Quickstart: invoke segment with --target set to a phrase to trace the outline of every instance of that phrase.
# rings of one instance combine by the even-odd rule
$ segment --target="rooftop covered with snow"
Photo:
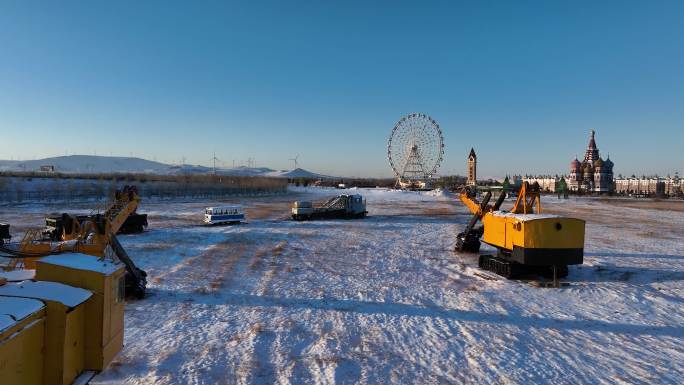
[[[15,320],[20,320],[43,308],[44,304],[40,301],[36,299],[11,297],[4,297],[0,296],[0,315],[6,315]]]
[[[98,272],[107,275],[109,275],[124,267],[122,263],[106,259],[101,259],[97,257],[85,254],[77,253],[64,253],[62,254],[50,255],[40,260],[39,263],[43,263],[67,267],[75,269]]]
[[[89,299],[93,294],[89,291],[84,289],[78,288],[55,282],[39,281],[25,281],[18,283],[9,283],[0,287],[0,296],[6,296],[32,298],[48,301],[53,301],[61,303],[66,306],[71,308],[77,306]]]
[[[498,211],[494,211],[491,213],[495,216],[502,217],[513,218],[521,222],[536,220],[547,219],[560,218],[560,215],[548,214],[522,214],[507,212],[509,211],[500,210]]]
[[[18,269],[20,270],[4,271],[0,271],[0,277],[5,279],[9,282],[15,282],[34,279],[35,275],[35,270],[31,269]]]

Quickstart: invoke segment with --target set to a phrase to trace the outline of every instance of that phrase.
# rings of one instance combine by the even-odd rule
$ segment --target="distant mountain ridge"
[[[191,174],[206,174],[214,172],[213,168],[199,165],[170,165],[159,162],[133,157],[122,157],[87,155],[71,155],[24,161],[6,160],[0,160],[0,171],[40,171],[41,166],[53,166],[56,172],[65,173],[83,173],[87,174],[110,173],[140,173],[166,175]],[[264,167],[253,168],[241,166],[233,168],[217,168],[216,173],[221,175],[234,176],[259,176],[293,178],[334,179],[334,177],[319,174],[299,168],[292,170],[276,170]]]
[[[121,157],[86,155],[68,155],[35,160],[19,161],[14,161],[0,160],[0,170],[7,171],[39,171],[41,166],[54,166],[56,172],[69,173],[102,173],[123,172],[148,173],[163,172],[169,169],[170,166],[162,163],[133,157]]]

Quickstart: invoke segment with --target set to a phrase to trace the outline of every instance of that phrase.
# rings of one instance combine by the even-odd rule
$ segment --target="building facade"
[[[530,185],[536,183],[539,185],[542,192],[555,192],[562,178],[558,176],[531,176],[529,175],[521,178],[523,182],[528,182]]]
[[[675,177],[659,177],[655,176],[649,177],[644,176],[640,177],[631,176],[626,178],[618,177],[613,179],[614,193],[622,195],[637,196],[657,196],[684,197],[684,179],[675,174]],[[559,176],[531,176],[533,175],[519,176],[515,175],[513,178],[514,184],[519,184],[523,182],[528,182],[529,184],[538,183],[542,191],[549,192],[556,192],[561,184],[563,177]]]
[[[651,177],[643,176],[640,178],[634,176],[626,178],[615,178],[615,191],[620,194],[635,196],[667,196],[676,197],[684,195],[684,180],[676,173],[674,178],[668,176],[665,178],[655,176]]]
[[[477,183],[477,157],[473,148],[472,147],[468,157],[468,173],[467,186],[475,186]]]
[[[613,170],[614,164],[608,156],[605,161],[600,157],[598,147],[597,149],[595,138],[595,131],[592,129],[588,146],[585,152],[584,159],[581,163],[576,157],[571,163],[568,181],[568,186],[570,190],[588,193],[611,193],[615,191],[615,187],[613,179]]]

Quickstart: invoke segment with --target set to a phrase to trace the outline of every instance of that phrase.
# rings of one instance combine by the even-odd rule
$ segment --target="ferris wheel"
[[[435,174],[443,159],[444,149],[444,142],[442,132],[437,122],[428,115],[420,113],[413,113],[401,118],[394,127],[389,138],[387,150],[389,163],[399,181],[414,182],[430,178]]]

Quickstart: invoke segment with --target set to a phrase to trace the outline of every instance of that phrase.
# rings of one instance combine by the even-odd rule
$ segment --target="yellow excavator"
[[[37,260],[48,255],[66,252],[73,252],[87,254],[103,258],[107,255],[112,254],[125,265],[127,273],[126,278],[126,295],[141,298],[145,296],[146,282],[146,272],[137,268],[117,239],[116,235],[125,225],[129,217],[135,214],[140,201],[136,186],[125,186],[122,190],[115,193],[115,199],[102,214],[96,214],[85,216],[72,216],[68,214],[62,214],[54,226],[50,226],[46,229],[29,229],[18,243],[0,243],[0,251],[7,255],[11,261],[2,269],[6,270],[25,269],[35,269]],[[51,218],[47,218],[49,225]]]
[[[491,192],[485,193],[481,202],[476,201],[474,190],[463,190],[458,198],[474,214],[465,230],[457,235],[456,252],[479,252],[481,244],[480,237],[484,243],[497,248],[497,255],[479,255],[479,267],[510,279],[531,274],[537,274],[545,276],[553,276],[555,280],[568,275],[568,265],[583,264],[585,224],[584,220],[542,213],[539,188],[538,184],[529,185],[526,181],[522,186],[514,206],[510,212],[499,209],[507,196],[504,190],[494,204],[490,206]],[[482,221],[482,227],[475,228],[477,221]]]

